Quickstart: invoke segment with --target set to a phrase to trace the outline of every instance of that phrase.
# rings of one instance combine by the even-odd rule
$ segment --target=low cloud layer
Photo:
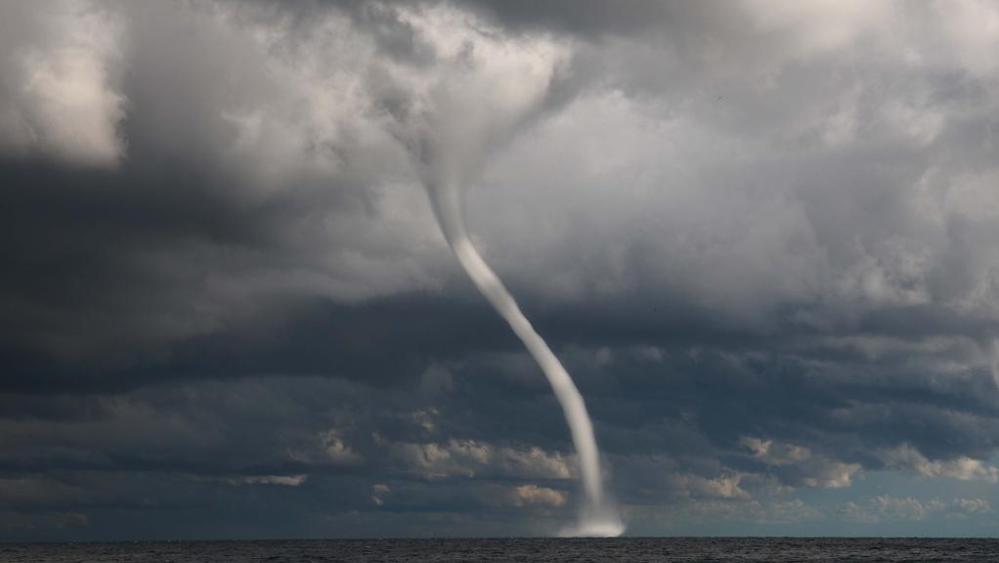
[[[459,271],[440,235],[410,155],[422,150],[415,129],[505,119],[489,109],[440,102],[455,84],[516,97],[525,68],[539,105],[487,144],[468,191],[468,220],[477,244],[579,382],[611,472],[610,485],[635,533],[769,533],[980,534],[995,524],[999,403],[995,372],[999,331],[999,154],[998,8],[990,2],[628,2],[609,10],[604,2],[393,1],[276,3],[226,0],[173,3],[65,0],[38,4],[0,0],[0,361],[0,537],[7,539],[454,534],[487,535],[556,533],[575,511],[576,467],[565,425],[541,375]],[[427,117],[430,98],[447,111]]]

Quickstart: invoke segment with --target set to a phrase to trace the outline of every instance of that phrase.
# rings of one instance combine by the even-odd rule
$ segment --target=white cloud
[[[859,504],[851,501],[845,504],[843,512],[848,519],[860,522],[873,523],[884,520],[893,521],[913,521],[924,520],[932,512],[943,509],[938,501],[923,502],[912,497],[897,497],[880,495],[870,499],[865,503]]]
[[[559,508],[563,506],[567,503],[568,496],[566,492],[531,484],[513,487],[510,491],[510,498],[513,506],[522,507],[532,507]]]
[[[383,506],[386,501],[386,497],[391,494],[392,491],[389,485],[381,483],[372,484],[370,498],[373,503],[378,506]]]
[[[125,148],[118,128],[126,109],[126,101],[120,90],[121,59],[124,40],[123,22],[119,16],[87,0],[54,0],[37,9],[3,5],[7,25],[22,28],[5,32],[6,39],[0,39],[0,94],[0,127],[0,151],[17,156],[39,153],[85,165],[111,166],[118,162]],[[16,0],[5,2],[16,5]]]
[[[988,0],[972,0],[944,1],[938,0],[932,3],[932,16],[938,18],[943,30],[943,35],[947,43],[964,66],[971,71],[979,74],[994,73],[999,66],[999,62],[988,54],[999,48],[999,6]]]
[[[670,475],[669,480],[672,487],[683,495],[698,498],[745,499],[749,499],[751,495],[739,486],[744,476],[740,474],[732,474],[709,478],[688,474]]]
[[[391,453],[409,469],[427,479],[437,479],[454,476],[500,476],[520,478],[568,479],[574,475],[574,458],[565,457],[558,453],[549,453],[537,447],[522,449],[495,446],[482,441],[453,439],[443,443],[382,443],[390,448]]]
[[[801,482],[810,487],[825,488],[843,488],[851,486],[853,477],[863,469],[860,464],[842,462],[814,455],[809,448],[798,445],[745,436],[740,439],[740,444],[750,450],[754,458],[773,466],[792,466],[801,473]]]
[[[999,468],[987,464],[982,461],[965,456],[961,456],[950,460],[929,460],[920,452],[912,446],[906,444],[896,448],[882,452],[881,456],[887,466],[894,469],[911,470],[925,477],[944,477],[962,480],[982,480],[993,483],[999,482]]]
[[[952,503],[954,507],[963,512],[972,514],[987,513],[993,512],[990,500],[979,498],[955,498]]]
[[[227,480],[230,484],[239,485],[274,485],[292,487],[298,487],[305,483],[308,479],[308,475],[304,474],[298,474],[296,475],[263,475],[235,477]]]
[[[863,0],[818,0],[806,2],[797,2],[793,0],[745,0],[744,4],[761,32],[765,33],[776,31],[785,33],[793,38],[793,43],[787,51],[788,56],[807,55],[844,48],[857,40],[862,33],[879,30],[883,26],[890,25],[895,14],[892,2],[867,2]]]
[[[741,444],[751,450],[754,457],[772,465],[784,465],[798,463],[810,458],[812,454],[808,448],[791,444],[775,442],[771,440],[764,440],[752,437],[745,436],[739,439]]]
[[[331,429],[319,435],[322,449],[326,457],[335,464],[345,464],[343,465],[356,464],[362,460],[361,455],[354,451],[352,447],[346,443],[340,432],[335,429]]]

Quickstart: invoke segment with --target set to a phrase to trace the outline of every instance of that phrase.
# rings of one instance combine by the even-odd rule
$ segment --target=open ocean
[[[107,562],[207,563],[212,562],[352,562],[363,563],[407,561],[436,562],[595,562],[612,561],[645,562],[672,561],[779,562],[822,561],[876,562],[969,561],[999,561],[999,539],[951,539],[753,538],[619,538],[615,539],[436,539],[332,540],[152,542],[55,544],[0,544],[0,559],[3,563],[44,562],[102,563]]]

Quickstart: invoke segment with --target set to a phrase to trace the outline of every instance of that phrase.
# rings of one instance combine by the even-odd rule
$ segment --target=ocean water
[[[681,538],[619,538],[615,539],[440,539],[236,541],[93,543],[65,544],[0,544],[0,561],[7,563],[34,562],[72,562],[76,563],[133,562],[181,563],[198,562],[339,562],[362,563],[411,561],[430,562],[648,562],[671,561],[771,562],[836,561],[852,562],[999,561],[999,539],[919,539]]]

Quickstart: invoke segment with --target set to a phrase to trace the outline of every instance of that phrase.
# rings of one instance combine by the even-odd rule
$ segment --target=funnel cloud
[[[479,291],[506,322],[544,373],[564,413],[578,457],[584,500],[581,506],[579,525],[568,533],[575,535],[618,536],[625,530],[604,489],[600,456],[591,420],[581,394],[567,371],[526,317],[513,297],[472,243],[466,225],[464,210],[464,185],[475,179],[486,162],[488,153],[507,144],[540,109],[549,96],[553,81],[557,79],[561,53],[559,46],[540,40],[524,45],[494,39],[485,34],[473,32],[466,38],[469,49],[447,67],[440,82],[426,84],[422,97],[409,102],[422,111],[396,124],[395,132],[411,149],[418,171],[423,179],[438,225],[459,263]]]
[[[463,202],[461,188],[454,184],[429,185],[428,190],[442,231],[459,262],[476,286],[524,344],[547,378],[565,415],[579,460],[579,466],[585,498],[578,527],[568,531],[568,535],[614,537],[623,533],[624,527],[604,491],[599,452],[593,430],[593,426],[582,396],[568,373],[544,340],[535,330],[502,282],[480,255],[469,238],[463,214]]]

